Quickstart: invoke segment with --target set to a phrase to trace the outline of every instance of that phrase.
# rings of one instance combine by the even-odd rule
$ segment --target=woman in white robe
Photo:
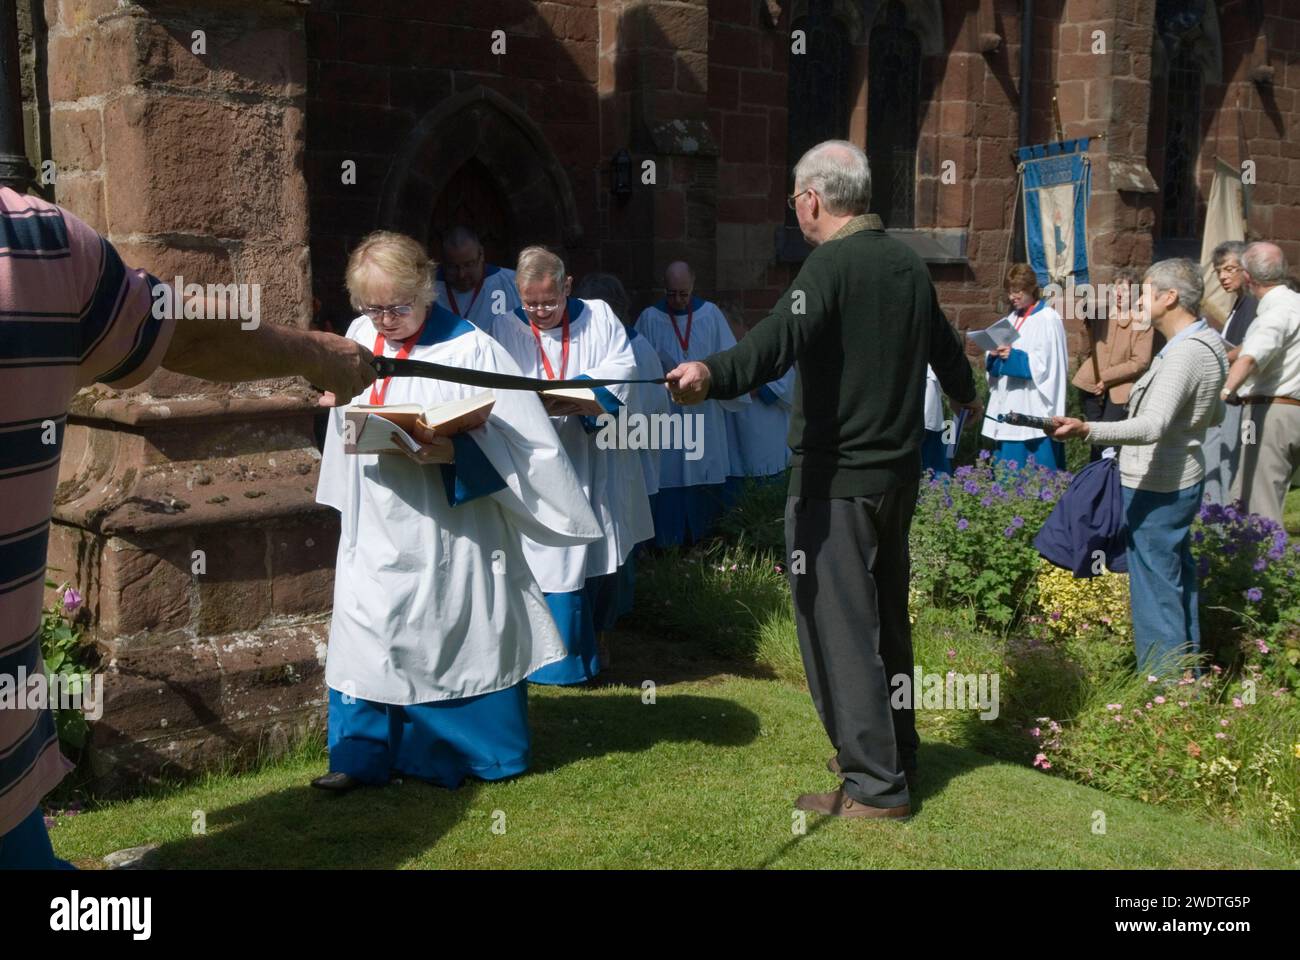
[[[1066,468],[1064,444],[1046,436],[1041,429],[996,422],[997,415],[1012,412],[1050,419],[1065,414],[1068,364],[1067,340],[1061,317],[1042,297],[1037,278],[1028,264],[1016,264],[1007,272],[1006,287],[1013,311],[1007,316],[1019,331],[1019,339],[986,356],[990,392],[982,434],[994,441],[993,458],[1015,462],[1023,468],[1031,456],[1037,465],[1061,471]]]
[[[564,644],[522,550],[522,534],[553,544],[585,544],[601,532],[539,400],[532,392],[501,390],[486,424],[449,439],[431,440],[419,454],[345,454],[346,419],[341,408],[331,413],[316,500],[340,510],[340,536],[326,673],[329,696],[329,773],[312,784],[333,791],[386,782],[393,772],[455,788],[468,776],[494,780],[521,773],[530,763],[525,680],[528,673],[564,657]],[[420,244],[407,236],[380,232],[365,239],[352,255],[346,276],[353,305],[362,311],[346,334],[375,352],[469,369],[517,374],[517,366],[491,338],[432,301],[432,270]],[[430,405],[480,394],[481,388],[419,377],[392,377],[356,398],[352,402]]]

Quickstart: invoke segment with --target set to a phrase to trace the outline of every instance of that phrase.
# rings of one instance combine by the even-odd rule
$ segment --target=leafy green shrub
[[[1012,627],[1033,608],[1040,557],[1031,542],[1069,482],[1070,475],[1035,466],[1012,466],[983,454],[975,465],[959,467],[952,477],[934,477],[923,482],[911,532],[913,589],[930,603],[941,606],[970,605],[982,623],[1003,629]]]

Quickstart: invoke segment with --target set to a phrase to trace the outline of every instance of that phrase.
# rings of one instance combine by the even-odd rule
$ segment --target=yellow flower
[[[1300,758],[1300,743],[1293,744],[1293,750],[1295,758]]]

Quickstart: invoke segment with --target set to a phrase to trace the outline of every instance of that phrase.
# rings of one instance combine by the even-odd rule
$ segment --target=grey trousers
[[[915,768],[918,744],[913,707],[892,709],[890,679],[902,673],[911,681],[914,663],[907,603],[910,568],[908,536],[918,492],[917,480],[883,494],[843,499],[787,498],[785,533],[798,638],[812,698],[842,769],[846,793],[858,802],[884,808],[910,803],[904,769]]]
[[[1243,433],[1238,468],[1232,491],[1234,499],[1242,499],[1249,512],[1263,515],[1281,524],[1283,517],[1284,502],[1292,477],[1300,466],[1300,406],[1276,404],[1249,404],[1243,415]]]

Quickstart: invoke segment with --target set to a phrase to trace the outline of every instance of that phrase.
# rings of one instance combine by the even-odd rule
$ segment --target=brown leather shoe
[[[839,764],[837,754],[828,759],[826,766],[829,772],[844,780],[844,775]],[[916,769],[905,769],[904,772],[909,789],[915,789],[920,782],[919,771]]]
[[[898,819],[908,819],[911,815],[910,805],[891,807],[877,807],[861,803],[848,796],[842,788],[829,793],[802,794],[796,801],[795,808],[833,816],[851,818]]]

